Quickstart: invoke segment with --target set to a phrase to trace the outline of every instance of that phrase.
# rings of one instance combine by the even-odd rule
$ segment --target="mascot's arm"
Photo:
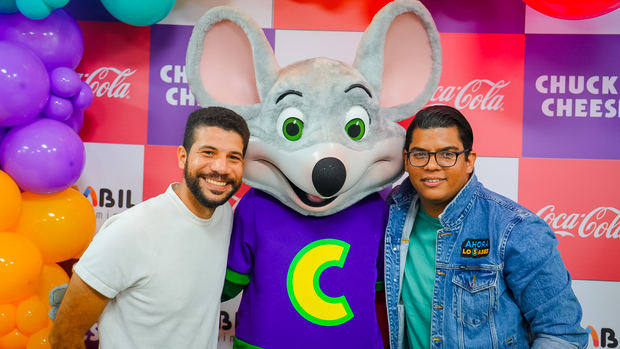
[[[238,273],[230,269],[227,269],[226,274],[225,281],[221,297],[221,301],[224,302],[229,300],[235,297],[249,284],[250,276],[245,274]]]

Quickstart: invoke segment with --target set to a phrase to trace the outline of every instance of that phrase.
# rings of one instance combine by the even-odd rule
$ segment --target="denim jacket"
[[[487,189],[473,176],[439,217],[442,227],[437,234],[434,290],[433,291],[430,342],[432,348],[586,348],[589,334],[580,326],[582,314],[581,307],[571,288],[571,278],[561,259],[554,233],[544,221],[524,207]],[[401,298],[402,281],[409,240],[419,201],[417,193],[408,178],[388,198],[390,209],[385,241],[385,286],[389,327],[389,342],[392,349],[408,347],[404,340],[404,308]]]

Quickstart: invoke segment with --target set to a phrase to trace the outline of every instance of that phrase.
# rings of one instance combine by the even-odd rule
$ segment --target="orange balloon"
[[[11,332],[16,326],[16,306],[12,304],[8,303],[9,304],[0,304],[0,336],[3,336]]]
[[[96,220],[93,206],[84,195],[72,188],[68,188],[60,192],[51,194],[40,194],[29,192],[22,193],[23,207],[21,216],[16,227],[16,232],[29,237],[40,249],[45,263],[55,263],[69,259],[81,253],[88,245],[94,235]]]
[[[0,232],[0,303],[7,303],[21,299],[27,296],[33,292],[37,284],[43,266],[41,253],[35,244],[26,237],[16,233]]]
[[[51,328],[47,327],[30,336],[27,342],[26,349],[50,349],[51,347],[49,343],[48,336]]]
[[[8,174],[0,170],[0,231],[11,231],[15,226],[19,218],[22,208],[22,201],[21,192],[18,186]]]
[[[48,308],[52,308],[51,307],[48,302],[49,296],[50,291],[55,287],[69,282],[69,277],[62,267],[56,264],[44,264],[39,279],[37,294],[41,300],[45,302]]]
[[[38,296],[31,296],[17,305],[16,318],[17,329],[26,335],[30,335],[44,328],[48,322],[48,307],[46,306],[47,302],[44,303]]]
[[[0,349],[22,349],[26,348],[28,337],[27,337],[16,329],[9,333],[1,337],[0,338]]]

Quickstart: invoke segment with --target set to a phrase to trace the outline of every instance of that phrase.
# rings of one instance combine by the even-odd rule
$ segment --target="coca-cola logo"
[[[577,229],[576,234],[582,238],[587,238],[591,237],[598,238],[616,239],[620,238],[620,210],[613,207],[599,207],[594,209],[588,213],[564,213],[556,212],[556,207],[553,205],[547,205],[537,212],[537,215],[550,225],[557,235],[575,237],[574,231]]]
[[[454,106],[458,109],[466,109],[473,110],[477,109],[495,111],[503,111],[504,99],[504,95],[499,93],[501,89],[509,85],[510,81],[499,80],[495,82],[485,79],[475,79],[463,86],[438,86],[434,94],[430,100],[431,102],[446,103],[454,101]]]
[[[83,75],[86,79],[84,80],[91,88],[95,97],[121,98],[130,99],[130,93],[131,83],[124,81],[130,76],[134,74],[137,70],[126,69],[122,70],[112,67],[100,67],[93,72],[84,74]]]

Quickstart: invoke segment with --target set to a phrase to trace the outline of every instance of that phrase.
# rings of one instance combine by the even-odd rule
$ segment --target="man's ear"
[[[467,167],[467,172],[468,174],[472,174],[474,170],[474,167],[477,156],[476,152],[472,151],[468,154],[468,156],[466,161]]]
[[[403,165],[405,169],[406,169],[406,168],[408,164],[407,157],[408,157],[407,150],[403,150]]]
[[[187,152],[183,146],[180,146],[177,148],[177,152],[178,166],[180,169],[184,169],[187,158]]]

